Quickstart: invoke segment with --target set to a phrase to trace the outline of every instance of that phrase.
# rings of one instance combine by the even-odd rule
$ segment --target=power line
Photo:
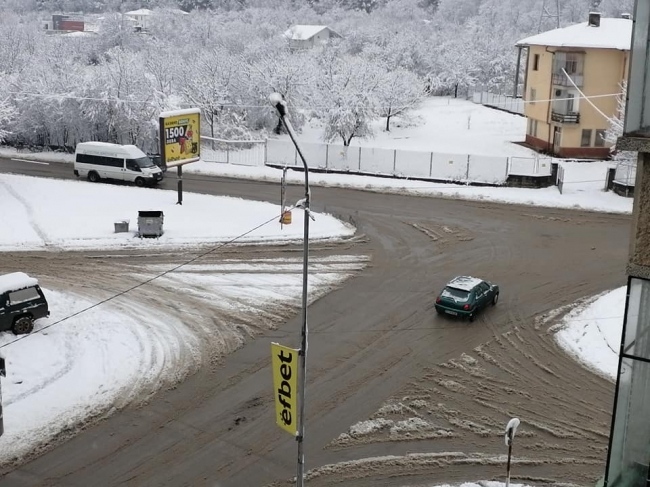
[[[66,316],[31,333],[17,338],[10,342],[0,345],[0,349],[11,345],[17,342],[28,338],[44,331],[70,319],[113,300],[130,292],[154,281],[171,273],[231,244],[249,234],[271,222],[280,219],[280,214],[250,229],[243,233],[184,262],[172,268],[162,272],[127,289],[119,292],[85,308],[76,312]],[[290,210],[296,207],[291,207]]]
[[[75,100],[90,101],[109,102],[129,104],[129,103],[155,105],[151,100],[133,100],[117,98],[81,97],[83,96],[60,94],[46,94],[27,92],[6,91],[5,93],[16,95],[46,98],[69,99]],[[568,98],[557,98],[538,100],[532,100],[516,99],[517,101],[525,104],[584,99],[589,100],[591,99],[620,96],[620,92],[611,94],[587,95]],[[267,104],[262,104],[220,103],[218,107],[229,108],[272,108]],[[302,110],[325,109],[334,109],[341,107],[319,105],[304,107],[292,105],[292,109]],[[379,109],[385,109],[390,108],[394,110],[402,110],[412,108],[412,105],[404,106],[374,106]],[[494,96],[504,96],[498,95],[494,94]]]

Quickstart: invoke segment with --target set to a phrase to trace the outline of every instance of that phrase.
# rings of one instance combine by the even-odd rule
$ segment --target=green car
[[[437,297],[435,305],[436,311],[440,314],[444,314],[463,317],[467,317],[473,322],[476,312],[489,305],[496,305],[499,298],[499,287],[487,281],[469,276],[458,276],[451,280]]]

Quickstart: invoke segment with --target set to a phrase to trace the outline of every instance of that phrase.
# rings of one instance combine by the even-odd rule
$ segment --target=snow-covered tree
[[[424,83],[420,78],[411,72],[401,68],[385,73],[378,87],[376,95],[379,108],[379,115],[386,118],[386,123],[385,130],[389,132],[391,117],[402,114],[418,106],[424,98],[425,94]]]
[[[356,57],[341,56],[336,50],[326,50],[319,60],[321,71],[316,81],[318,106],[314,109],[314,113],[325,123],[325,132],[324,137],[326,141],[332,141],[337,138],[341,138],[344,146],[348,146],[354,137],[365,138],[373,135],[371,123],[377,116],[377,89],[385,72],[377,65],[362,58]]]
[[[623,135],[624,127],[624,122],[626,106],[627,86],[627,81],[623,81],[620,85],[620,92],[617,96],[617,108],[615,116],[608,118],[608,128],[605,134],[605,140],[611,144],[611,150],[614,160],[624,162],[636,162],[637,156],[636,152],[624,151],[617,151],[616,148],[617,139]]]
[[[11,125],[16,115],[16,111],[8,98],[4,100],[0,99],[0,143],[4,142],[8,135],[12,133],[11,129]]]

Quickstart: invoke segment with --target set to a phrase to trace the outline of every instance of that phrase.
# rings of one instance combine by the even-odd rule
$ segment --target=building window
[[[539,54],[535,54],[534,56],[533,63],[533,69],[534,71],[538,71],[539,67],[539,62],[540,56]]]
[[[595,139],[594,143],[595,147],[604,147],[605,145],[606,130],[596,130],[595,135]]]
[[[530,118],[529,117],[528,122],[527,133],[535,138],[537,135],[538,121]]]
[[[536,96],[536,89],[532,88],[531,87],[530,94],[530,102],[533,106],[535,104]]]
[[[581,143],[581,147],[587,147],[591,146],[592,129],[584,129],[582,130]]]

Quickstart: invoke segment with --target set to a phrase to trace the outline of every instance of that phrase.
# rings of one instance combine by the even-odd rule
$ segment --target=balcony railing
[[[578,112],[560,113],[562,112],[551,111],[551,120],[555,122],[561,123],[572,124],[580,124],[580,115]]]
[[[566,75],[562,72],[554,72],[552,75],[552,81],[553,85],[560,86],[565,86],[570,87],[574,85],[569,81]],[[576,86],[581,87],[583,86],[583,74],[569,74],[571,79]]]

